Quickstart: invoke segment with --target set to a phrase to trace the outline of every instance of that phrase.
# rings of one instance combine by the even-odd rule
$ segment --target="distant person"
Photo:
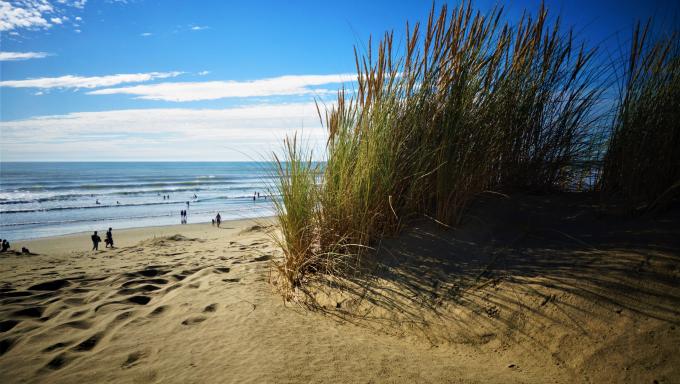
[[[186,203],[187,208],[189,208],[190,204],[190,203],[188,200]]]
[[[2,252],[6,252],[10,247],[10,243],[5,239],[3,239],[2,242],[2,249],[1,247]]]
[[[260,196],[260,192],[257,192],[257,197],[259,200]]]
[[[195,193],[193,197],[195,199],[197,199],[197,195]]]
[[[112,228],[110,227],[106,233],[105,246],[107,249],[110,245],[111,248],[114,248],[114,244],[112,236]]]
[[[115,204],[120,205],[120,202],[118,201],[115,202],[117,203]]]
[[[22,247],[21,253],[24,254],[30,254],[30,250],[28,248],[24,247]]]
[[[97,206],[98,205],[100,204],[100,203],[98,199],[96,201]]]
[[[256,199],[256,192],[254,192],[253,197],[253,201],[257,200]]]
[[[97,231],[94,231],[94,233],[91,237],[92,243],[93,243],[93,247],[92,250],[98,250],[98,245],[100,241],[101,243],[101,238],[98,236]]]
[[[213,217],[212,222],[212,226],[215,226],[215,220]]]
[[[218,228],[220,227],[221,221],[221,215],[218,213],[216,216],[216,223]]]

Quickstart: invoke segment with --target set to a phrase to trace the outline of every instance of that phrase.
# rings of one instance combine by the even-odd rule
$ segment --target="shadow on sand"
[[[582,194],[564,194],[559,196],[483,197],[471,207],[464,223],[457,229],[444,229],[430,221],[418,222],[398,238],[384,241],[375,261],[356,276],[342,278],[323,276],[314,281],[307,293],[309,307],[340,321],[399,336],[426,338],[433,346],[443,343],[488,344],[496,348],[523,346],[535,354],[551,353],[557,361],[567,358],[559,353],[567,343],[590,342],[596,339],[623,336],[606,330],[614,323],[632,327],[649,319],[673,329],[680,324],[680,216],[677,208],[654,218],[611,217],[599,213],[594,197]]]

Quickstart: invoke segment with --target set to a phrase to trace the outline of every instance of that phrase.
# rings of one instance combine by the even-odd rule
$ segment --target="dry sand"
[[[279,257],[266,232],[275,230],[267,220],[226,222],[221,229],[202,224],[114,231],[117,248],[90,252],[89,233],[15,243],[40,255],[0,255],[0,383],[280,383],[284,382],[391,383],[654,383],[680,383],[680,221],[677,213],[640,221],[600,216],[586,198],[567,195],[559,198],[522,197],[517,199],[485,198],[472,208],[463,227],[446,231],[427,221],[420,222],[398,239],[386,240],[378,262],[366,265],[373,273],[345,279],[316,278],[308,292],[299,292],[299,303],[284,303],[269,281],[271,259]]]

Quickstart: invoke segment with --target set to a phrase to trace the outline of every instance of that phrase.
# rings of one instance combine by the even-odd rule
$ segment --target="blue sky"
[[[0,161],[57,160],[254,160],[279,147],[283,135],[299,130],[317,146],[324,141],[324,132],[315,114],[314,99],[331,104],[338,87],[351,84],[354,70],[353,45],[362,46],[370,35],[379,36],[385,31],[394,29],[398,41],[406,21],[425,21],[431,1],[288,1],[54,0],[0,1]],[[678,6],[671,1],[611,1],[555,0],[546,2],[553,16],[560,15],[566,27],[573,25],[579,37],[601,47],[604,55],[616,55],[627,42],[635,19],[656,16],[660,25],[678,24]],[[504,1],[507,19],[516,21],[522,9],[536,10],[540,1]],[[476,8],[487,10],[496,1],[475,1]]]

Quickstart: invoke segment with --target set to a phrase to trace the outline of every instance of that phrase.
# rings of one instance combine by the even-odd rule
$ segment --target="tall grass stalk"
[[[358,260],[383,237],[396,234],[409,219],[426,214],[447,225],[458,225],[471,199],[487,190],[521,190],[542,191],[563,190],[575,185],[585,173],[574,164],[593,155],[592,112],[600,94],[598,71],[593,66],[594,51],[575,41],[571,32],[563,32],[559,19],[549,23],[547,10],[542,6],[536,15],[524,14],[516,25],[502,22],[502,8],[495,8],[485,14],[475,11],[468,2],[449,11],[444,5],[439,12],[431,11],[426,26],[406,24],[406,40],[400,50],[394,47],[392,33],[387,33],[374,50],[370,39],[365,54],[355,53],[357,92],[340,91],[335,106],[318,114],[328,131],[327,158],[319,181],[311,176],[317,170],[301,156],[295,140],[286,142],[288,168],[279,166],[282,200],[276,205],[283,232],[282,245],[286,261],[280,267],[292,287],[306,268],[322,259],[328,265],[349,255]]]
[[[648,22],[643,28],[639,24],[633,34],[630,56],[625,72],[625,80],[612,130],[608,152],[605,157],[602,179],[602,190],[607,199],[623,199],[631,209],[652,209],[661,207],[680,193],[680,41],[677,33],[664,38],[652,39]]]

